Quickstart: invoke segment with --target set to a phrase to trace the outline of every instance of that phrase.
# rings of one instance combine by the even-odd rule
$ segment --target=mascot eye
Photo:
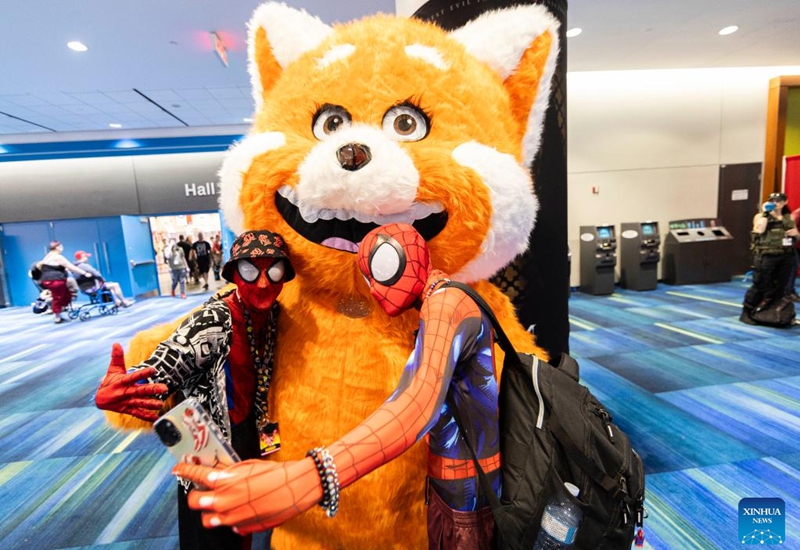
[[[429,118],[419,109],[410,105],[399,105],[390,109],[385,115],[383,119],[383,130],[394,138],[400,141],[419,141],[427,136],[429,129]]]
[[[325,105],[317,112],[314,118],[313,125],[313,132],[315,137],[320,140],[324,140],[328,136],[341,128],[349,125],[351,121],[351,116],[345,109],[339,106]]]
[[[402,276],[406,263],[405,255],[394,239],[389,238],[380,244],[374,250],[371,255],[369,262],[371,274],[376,282],[388,286],[394,285]]]
[[[267,275],[271,282],[275,283],[279,283],[283,280],[285,273],[285,264],[283,260],[279,260],[271,266],[269,268],[267,271]]]
[[[241,277],[245,282],[252,283],[258,278],[259,274],[259,269],[249,261],[242,259],[237,262],[237,269]]]

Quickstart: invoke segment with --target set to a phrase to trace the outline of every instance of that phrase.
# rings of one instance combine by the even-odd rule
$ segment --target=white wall
[[[670,220],[717,215],[718,168],[724,164],[763,162],[766,133],[766,115],[769,79],[781,75],[800,74],[800,66],[755,68],[592,72],[568,73],[568,238],[572,253],[571,285],[579,285],[579,226],[657,220],[663,235]],[[600,189],[598,194],[592,194],[592,186]]]

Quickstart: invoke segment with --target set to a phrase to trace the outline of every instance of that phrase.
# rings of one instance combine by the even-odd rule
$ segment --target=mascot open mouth
[[[447,223],[448,215],[441,205],[416,203],[405,212],[389,215],[370,216],[354,211],[347,210],[309,209],[298,206],[297,195],[292,187],[284,186],[275,194],[275,202],[278,211],[291,228],[305,239],[320,245],[335,249],[353,253],[357,252],[358,246],[369,231],[381,225],[392,223],[409,223],[419,232],[426,241],[430,241],[443,230]]]

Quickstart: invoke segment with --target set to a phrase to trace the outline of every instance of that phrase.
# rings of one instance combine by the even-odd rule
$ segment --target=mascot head
[[[299,283],[327,288],[353,288],[361,278],[353,254],[370,230],[388,223],[409,223],[427,240],[433,266],[469,283],[489,277],[524,250],[538,209],[528,168],[537,150],[557,53],[557,23],[542,6],[523,6],[489,13],[449,34],[429,22],[379,15],[332,28],[306,13],[276,2],[259,6],[249,25],[249,60],[256,110],[253,128],[243,141],[229,151],[220,173],[222,190],[219,204],[232,231],[267,229],[283,234],[291,249]]]

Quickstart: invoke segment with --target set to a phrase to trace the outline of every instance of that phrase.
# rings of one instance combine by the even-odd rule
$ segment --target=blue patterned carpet
[[[50,315],[34,316],[28,308],[0,309],[0,497],[0,549],[52,549],[81,548],[171,550],[178,547],[174,478],[170,474],[173,461],[152,433],[116,432],[106,425],[104,417],[93,405],[93,392],[107,368],[111,344],[117,340],[125,346],[136,331],[178,318],[208,296],[191,296],[186,300],[159,298],[139,302],[115,315],[55,325]]]
[[[725,284],[686,286],[661,285],[653,292],[617,290],[612,296],[598,297],[574,293],[570,300],[571,352],[579,360],[583,382],[606,404],[643,458],[648,473],[646,546],[656,549],[699,550],[742,548],[738,538],[738,502],[745,497],[781,497],[786,503],[786,541],[781,547],[800,549],[800,326],[784,329],[748,326],[738,321],[742,298],[748,285],[737,281]]]
[[[736,283],[696,286],[661,286],[653,292],[616,291],[612,296],[596,297],[573,292],[570,303],[572,353],[580,362],[583,381],[608,407],[642,456],[648,473],[646,548],[684,550],[738,549],[738,501],[745,497],[778,497],[786,500],[786,541],[782,548],[800,548],[800,326],[785,330],[748,326],[736,321],[746,284]],[[205,296],[192,296],[186,301],[163,298],[142,301],[112,317],[95,317],[89,321],[54,325],[50,316],[34,316],[27,307],[0,310],[0,549],[177,549],[177,528],[171,458],[150,433],[117,433],[108,427],[92,402],[93,391],[106,369],[111,342],[126,344],[137,331],[176,318],[201,302]]]

